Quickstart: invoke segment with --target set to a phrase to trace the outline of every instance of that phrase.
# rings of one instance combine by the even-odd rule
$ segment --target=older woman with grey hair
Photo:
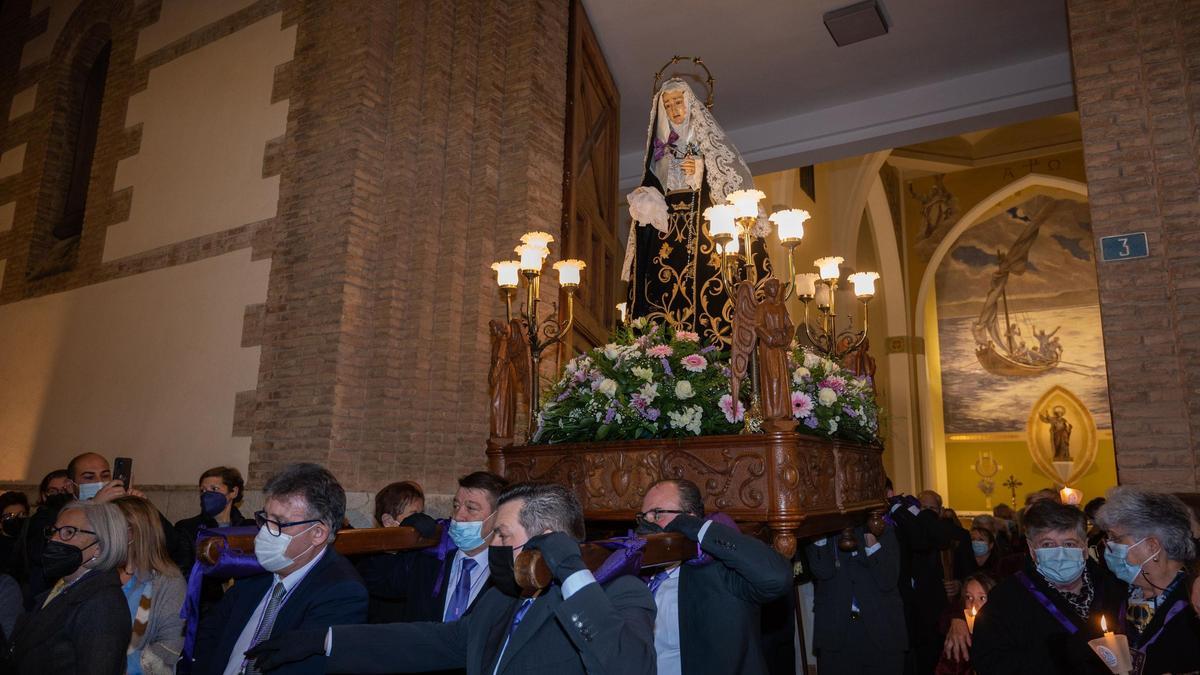
[[[118,507],[110,503],[73,502],[61,508],[54,525],[46,528],[47,543],[41,560],[46,577],[59,579],[51,589],[35,598],[34,610],[18,624],[12,640],[13,646],[5,672],[46,675],[86,673],[90,675],[119,675],[125,672],[127,650],[131,635],[131,619],[119,576],[119,568],[125,564],[128,546],[127,525]]]
[[[1146,660],[1142,673],[1193,672],[1200,669],[1200,620],[1188,601],[1190,586],[1186,568],[1197,557],[1196,544],[1192,537],[1192,515],[1189,508],[1176,496],[1123,485],[1109,491],[1106,502],[1097,513],[1096,523],[1109,535],[1104,557],[1108,567],[1119,579],[1130,585],[1130,593],[1124,616],[1118,618],[1124,625],[1131,647]]]

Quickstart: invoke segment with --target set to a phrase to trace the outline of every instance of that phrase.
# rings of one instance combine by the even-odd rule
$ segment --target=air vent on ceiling
[[[825,25],[836,44],[840,47],[883,35],[888,32],[888,25],[882,8],[878,0],[866,0],[846,7],[828,12],[823,17]]]

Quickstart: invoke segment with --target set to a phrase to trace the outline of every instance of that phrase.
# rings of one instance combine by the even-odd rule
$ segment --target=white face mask
[[[279,536],[274,536],[267,531],[267,527],[260,528],[255,538],[255,556],[261,566],[269,572],[277,572],[286,568],[295,563],[295,558],[287,556],[287,550],[295,536],[301,535],[314,527],[317,523],[313,523],[306,529],[295,535],[291,535],[281,532]],[[311,545],[296,557],[302,556],[314,546]]]
[[[79,495],[78,497],[80,501],[87,501],[93,499],[100,490],[104,487],[105,483],[103,482],[94,482],[90,483],[78,484]]]

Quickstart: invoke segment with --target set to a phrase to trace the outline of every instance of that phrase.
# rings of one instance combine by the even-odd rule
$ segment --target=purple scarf
[[[180,617],[186,621],[186,633],[182,654],[184,662],[191,662],[196,639],[200,614],[200,603],[203,580],[205,576],[240,579],[260,574],[265,572],[253,553],[231,548],[228,542],[229,536],[256,535],[258,531],[257,526],[235,526],[214,528],[200,527],[195,542],[195,550],[199,550],[202,541],[209,538],[218,537],[226,541],[226,545],[222,550],[218,560],[210,566],[197,558],[189,574],[185,600],[180,612]]]

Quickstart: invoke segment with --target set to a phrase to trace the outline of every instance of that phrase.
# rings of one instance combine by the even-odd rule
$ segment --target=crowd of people
[[[107,458],[87,452],[41,480],[35,505],[20,491],[0,494],[0,672],[55,674],[389,673],[393,672],[755,674],[794,672],[791,644],[796,583],[814,582],[813,647],[819,674],[1105,673],[1110,670],[1087,643],[1109,629],[1127,636],[1139,674],[1200,672],[1200,585],[1196,581],[1196,517],[1178,497],[1134,487],[1117,487],[1082,510],[1062,503],[1052,489],[1032,493],[1019,513],[1003,505],[964,526],[935,491],[889,497],[883,524],[865,523],[852,532],[853,545],[836,535],[808,541],[790,561],[722,515],[706,513],[701,488],[686,479],[662,479],[647,488],[633,526],[640,535],[674,531],[697,544],[696,558],[643,571],[585,565],[580,545],[587,538],[581,505],[570,487],[546,483],[513,483],[483,470],[460,477],[449,514],[440,523],[425,512],[425,492],[413,481],[392,482],[375,496],[376,526],[408,526],[441,543],[424,549],[343,557],[333,543],[347,524],[345,492],[334,475],[317,464],[288,465],[263,486],[263,507],[247,519],[240,510],[246,485],[237,469],[216,466],[198,478],[198,514],[171,524],[145,495],[113,478]],[[254,536],[254,557],[236,579],[194,575],[196,535],[216,527],[246,527]],[[554,583],[531,596],[517,583],[516,556],[539,550]]]

